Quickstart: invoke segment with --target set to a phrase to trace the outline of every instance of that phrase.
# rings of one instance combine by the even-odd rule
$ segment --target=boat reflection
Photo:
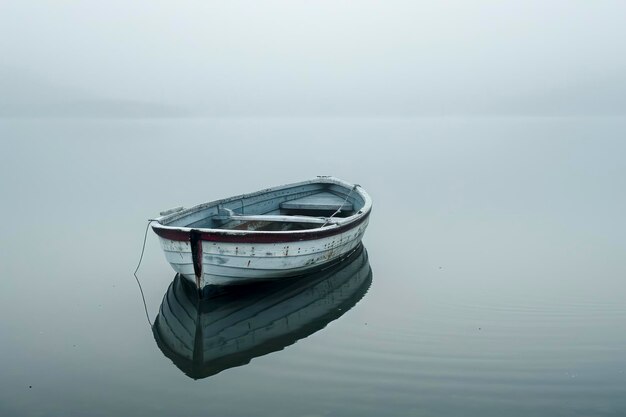
[[[196,289],[191,286],[181,277],[177,275],[165,295],[153,327],[153,333],[157,344],[164,354],[189,377],[199,379],[216,374],[226,369],[247,364],[252,359],[284,348],[318,331],[353,307],[365,294],[371,285],[372,274],[365,248],[361,245],[352,255],[340,262],[321,271],[297,278],[269,283],[225,288],[209,299],[199,299]]]

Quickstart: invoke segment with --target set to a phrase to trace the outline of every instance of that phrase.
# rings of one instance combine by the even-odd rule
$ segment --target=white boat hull
[[[175,271],[194,284],[200,290],[210,285],[238,284],[300,275],[318,269],[349,254],[359,245],[367,227],[372,204],[369,195],[360,187],[332,177],[321,177],[317,179],[272,188],[202,204],[188,209],[178,208],[163,213],[152,226],[160,240],[166,259]]]
[[[368,224],[368,218],[359,226],[344,233],[315,240],[283,243],[260,243],[250,244],[244,243],[204,242],[202,246],[202,275],[198,283],[195,273],[190,242],[172,240],[160,237],[160,242],[166,258],[174,270],[192,283],[202,288],[209,285],[239,284],[300,275],[319,268],[325,264],[341,258],[352,252],[359,244]]]

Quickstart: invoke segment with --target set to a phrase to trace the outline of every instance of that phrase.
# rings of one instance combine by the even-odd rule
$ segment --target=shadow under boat
[[[372,281],[372,274],[366,250],[361,244],[349,257],[321,271],[291,279],[254,285],[227,287],[207,299],[200,299],[196,290],[181,276],[177,275],[166,292],[153,327],[153,334],[159,348],[180,369],[191,378],[199,379],[214,375],[226,369],[247,364],[251,359],[282,349],[318,331],[353,307],[367,293]]]

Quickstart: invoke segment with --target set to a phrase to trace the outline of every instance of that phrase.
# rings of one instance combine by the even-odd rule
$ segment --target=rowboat
[[[177,273],[194,284],[201,293],[209,285],[227,285],[297,276],[320,268],[344,257],[356,248],[361,241],[367,227],[372,206],[371,198],[360,186],[332,177],[323,176],[307,181],[279,186],[198,205],[187,209],[180,207],[163,212],[151,225],[158,236],[167,261]]]
[[[361,244],[347,258],[322,270],[289,280],[262,282],[245,286],[222,286],[216,288],[217,294],[210,298],[200,299],[194,287],[178,273],[165,294],[152,329],[157,346],[178,368],[191,378],[200,379],[216,374],[230,368],[247,364],[254,358],[281,350],[318,331],[350,310],[367,293],[372,281],[372,274],[366,251]]]

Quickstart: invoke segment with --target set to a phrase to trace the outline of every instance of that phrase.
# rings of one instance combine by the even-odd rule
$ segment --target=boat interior
[[[256,231],[288,231],[313,229],[332,225],[339,219],[349,217],[361,210],[365,203],[364,199],[356,190],[333,183],[307,183],[288,187],[279,187],[201,205],[175,214],[162,223],[167,226]]]

